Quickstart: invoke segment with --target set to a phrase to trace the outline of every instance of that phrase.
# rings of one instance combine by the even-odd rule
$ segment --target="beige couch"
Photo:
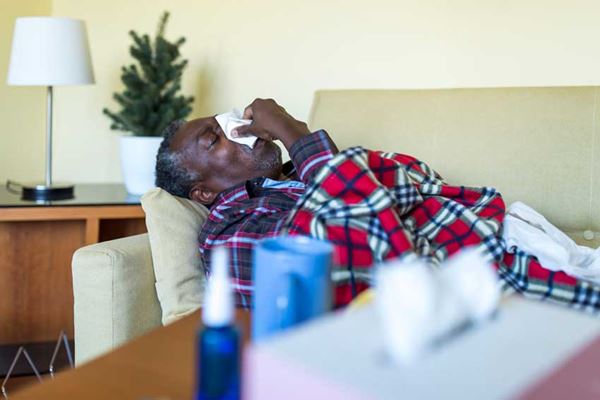
[[[583,239],[583,231],[600,231],[600,148],[599,125],[596,120],[600,107],[598,87],[559,87],[555,88],[509,88],[430,90],[325,90],[316,93],[309,122],[311,129],[325,128],[341,148],[359,144],[369,148],[412,154],[429,163],[451,183],[496,186],[504,195],[506,202],[521,200],[539,210],[551,221],[566,231],[580,243],[595,247],[599,245],[597,238],[587,241]],[[73,259],[73,278],[75,302],[75,339],[78,364],[96,356],[161,324],[161,307],[155,287],[155,278],[147,235],[141,235],[85,247],[76,252]]]

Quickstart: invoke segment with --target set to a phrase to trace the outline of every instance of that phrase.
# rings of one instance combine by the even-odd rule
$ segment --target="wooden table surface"
[[[73,338],[73,292],[71,263],[74,252],[82,246],[146,232],[145,215],[138,196],[129,196],[122,184],[77,184],[74,199],[40,203],[21,200],[20,195],[8,191],[4,186],[0,186],[0,344],[19,344],[31,342],[55,342],[63,329],[69,338]],[[8,370],[8,365],[2,363],[0,370]]]
[[[101,399],[151,399],[160,400],[191,399],[194,387],[196,349],[195,344],[196,332],[200,325],[200,312],[197,312],[170,325],[156,329],[108,354],[72,370],[61,372],[51,381],[49,377],[42,383],[28,387],[13,393],[9,392],[10,399],[84,399],[88,400]],[[238,311],[236,317],[245,342],[249,338],[250,314],[245,311]]]

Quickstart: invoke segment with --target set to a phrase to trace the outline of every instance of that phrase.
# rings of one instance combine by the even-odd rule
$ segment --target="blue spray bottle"
[[[212,273],[208,283],[202,317],[204,328],[197,334],[197,348],[199,359],[196,394],[196,400],[240,400],[240,336],[234,324],[234,302],[229,273],[229,259],[227,249],[223,247],[213,249],[211,261]]]

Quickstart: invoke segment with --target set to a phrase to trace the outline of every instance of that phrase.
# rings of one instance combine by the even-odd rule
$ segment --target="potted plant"
[[[188,117],[194,97],[186,97],[180,94],[182,73],[188,61],[180,59],[180,48],[186,40],[182,37],[173,43],[164,38],[165,28],[170,14],[166,11],[161,17],[155,38],[151,40],[147,34],[140,36],[134,31],[128,32],[134,42],[129,49],[131,56],[139,63],[122,67],[121,80],[126,88],[120,93],[114,93],[113,97],[120,107],[120,111],[114,112],[104,108],[103,113],[112,120],[110,129],[129,132],[120,138],[120,155],[123,175],[127,191],[132,194],[142,194],[154,186],[154,177],[155,159],[162,137],[162,131],[173,120]]]

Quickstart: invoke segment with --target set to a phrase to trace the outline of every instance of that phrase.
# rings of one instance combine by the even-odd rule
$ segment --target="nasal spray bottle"
[[[234,324],[234,311],[233,294],[229,274],[229,259],[227,249],[223,247],[213,249],[211,261],[213,274],[209,277],[202,317],[204,327],[197,335],[197,348],[199,359],[196,395],[196,400],[240,400],[240,336]]]

